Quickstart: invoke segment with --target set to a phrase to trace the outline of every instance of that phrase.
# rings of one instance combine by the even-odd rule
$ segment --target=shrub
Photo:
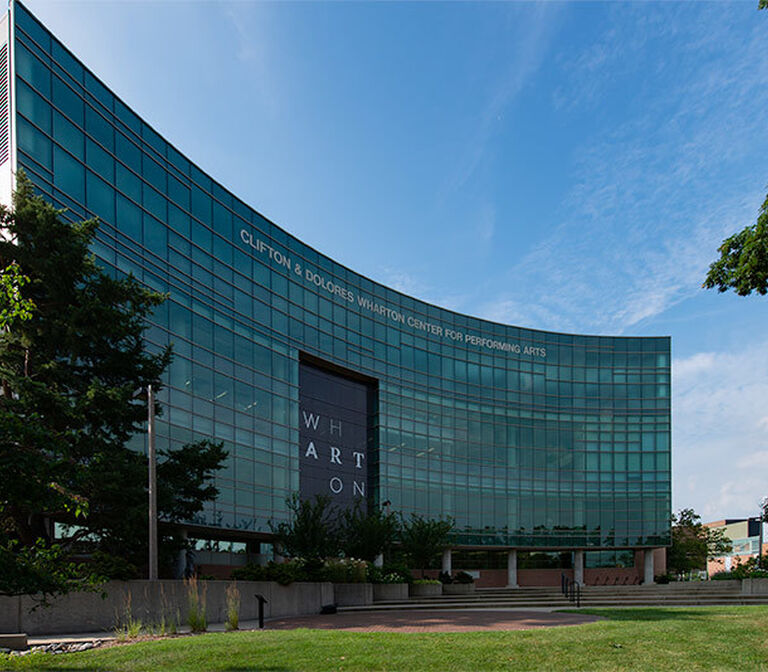
[[[405,577],[396,571],[387,571],[383,568],[380,568],[369,564],[367,572],[367,581],[376,584],[387,584],[406,583],[407,581]]]
[[[710,580],[732,580],[736,579],[730,571],[723,570],[713,574],[710,578]]]
[[[407,583],[406,579],[402,575],[393,572],[391,573],[384,574],[380,583],[390,584],[403,583]]]
[[[436,579],[416,579],[413,581],[413,585],[441,585],[440,581]]]
[[[661,575],[656,575],[654,578],[654,582],[658,584],[669,584],[671,580],[671,578],[669,574],[659,574]]]
[[[268,566],[268,572],[269,580],[275,581],[279,584],[285,586],[297,581],[306,581],[306,574],[304,570],[303,564],[294,560],[283,563],[270,563]]]
[[[270,580],[267,575],[267,567],[251,562],[243,566],[233,570],[230,575],[231,580],[250,581],[265,581]]]
[[[443,571],[441,571],[438,576],[438,580],[443,584],[450,584],[454,581],[453,580],[449,572]]]
[[[739,563],[730,571],[733,578],[741,579],[764,578],[768,578],[768,570],[758,566],[758,559],[756,556],[748,558],[745,563]],[[763,556],[762,566],[765,567],[768,562],[768,558]]]
[[[124,558],[120,556],[111,555],[102,551],[97,551],[93,553],[91,567],[96,574],[105,578],[123,581],[127,581],[138,577],[138,571],[136,566]]]
[[[382,569],[383,575],[393,574],[398,576],[401,580],[400,582],[413,583],[413,577],[408,565],[401,563],[386,563]]]
[[[455,582],[461,584],[469,584],[474,583],[475,579],[472,575],[464,571],[460,571],[455,575],[454,580]]]
[[[282,585],[288,585],[294,582],[311,580],[306,569],[305,562],[301,559],[296,559],[283,563],[277,563],[271,562],[264,566],[251,563],[232,571],[231,576],[232,580],[249,581],[274,581]],[[312,580],[318,580],[316,577]]]
[[[368,565],[365,561],[352,558],[330,558],[325,560],[324,565],[323,576],[324,580],[336,583],[362,583],[366,581]]]

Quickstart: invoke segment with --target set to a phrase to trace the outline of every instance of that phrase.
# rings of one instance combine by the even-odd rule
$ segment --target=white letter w
[[[316,431],[320,417],[321,416],[315,416],[312,412],[308,415],[306,411],[302,411],[305,423],[305,427],[309,428],[311,424],[313,428]]]

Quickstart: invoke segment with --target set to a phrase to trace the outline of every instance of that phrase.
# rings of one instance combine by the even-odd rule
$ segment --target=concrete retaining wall
[[[409,593],[410,597],[430,597],[442,595],[442,584],[409,584]]]
[[[373,584],[373,597],[374,601],[388,601],[405,600],[409,598],[408,583],[397,583],[395,584]]]
[[[100,593],[74,593],[55,600],[51,607],[29,611],[35,605],[29,597],[0,597],[0,633],[24,632],[31,635],[88,632],[111,630],[130,615],[146,624],[158,624],[164,616],[166,623],[176,619],[182,624],[186,623],[188,610],[188,594],[185,585],[181,581],[164,580],[151,583],[147,581],[109,582],[102,589],[108,596],[103,600]],[[266,598],[265,617],[272,618],[319,613],[321,606],[334,603],[334,589],[332,583],[293,583],[285,587],[273,582],[236,582],[241,595],[240,621],[258,618],[258,603],[254,596],[258,592]],[[229,581],[200,581],[199,592],[206,591],[206,612],[209,623],[226,621],[226,591]]]
[[[741,590],[742,594],[768,594],[768,578],[759,578],[757,579],[743,579],[741,582]]]
[[[335,599],[335,603],[339,606],[353,606],[368,605],[373,603],[373,584],[367,583],[334,583],[333,587]]]

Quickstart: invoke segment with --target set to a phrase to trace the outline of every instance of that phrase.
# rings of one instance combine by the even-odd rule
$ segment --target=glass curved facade
[[[287,519],[286,497],[300,488],[303,459],[313,459],[299,365],[366,387],[357,408],[368,419],[362,435],[365,458],[312,443],[319,460],[364,464],[365,478],[357,486],[376,507],[388,502],[393,511],[455,517],[462,546],[532,549],[617,548],[666,545],[669,541],[670,485],[670,340],[561,334],[503,325],[462,315],[419,301],[367,279],[300,242],[228,192],[132,112],[17,2],[10,23],[13,157],[42,193],[72,217],[98,216],[102,223],[94,253],[114,273],[131,273],[170,298],[157,312],[147,335],[154,348],[173,342],[175,353],[162,394],[164,413],[158,424],[159,448],[207,437],[223,441],[230,455],[216,482],[222,494],[193,523],[202,527],[246,534],[268,534],[268,522]],[[348,491],[354,483],[337,476]]]

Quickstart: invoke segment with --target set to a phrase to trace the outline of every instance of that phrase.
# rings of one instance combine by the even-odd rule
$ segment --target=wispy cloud
[[[432,284],[427,283],[411,272],[392,267],[381,267],[377,274],[377,280],[389,287],[407,295],[449,310],[460,311],[467,298],[466,294],[445,292]]]
[[[501,75],[495,82],[479,112],[474,131],[469,137],[455,169],[446,185],[447,195],[463,187],[471,179],[487,156],[494,134],[501,128],[506,109],[522,91],[526,84],[539,68],[557,31],[559,24],[558,14],[547,7],[545,2],[533,6],[527,5],[524,12],[520,12],[519,8],[512,6],[507,17],[509,33],[507,41],[508,48],[500,56],[506,63]]]
[[[768,467],[768,342],[761,342],[738,352],[701,352],[673,362],[673,456],[675,477],[673,491],[675,506],[692,506],[706,519],[753,515],[762,496],[768,494],[766,475]]]
[[[268,28],[268,4],[258,3],[243,3],[235,2],[226,4],[221,7],[224,16],[231,26],[234,38],[232,45],[238,60],[247,67],[249,72],[248,85],[255,92],[255,96],[272,115],[278,113],[279,103],[275,75],[276,63],[270,57],[270,32]]]
[[[620,123],[604,127],[579,148],[573,171],[577,181],[560,207],[560,224],[540,243],[510,268],[506,278],[513,291],[498,293],[480,308],[485,316],[513,316],[541,328],[583,330],[600,333],[623,333],[696,294],[722,237],[752,222],[763,196],[764,174],[756,178],[742,167],[754,158],[754,147],[768,144],[768,129],[757,110],[768,108],[768,59],[759,57],[764,51],[764,36],[759,25],[746,34],[736,34],[730,26],[719,26],[711,9],[686,29],[679,8],[649,13],[645,5],[636,25],[625,21],[620,29],[612,25],[602,41],[570,59],[566,67],[574,72],[574,95],[583,80],[593,81],[593,95],[598,98],[623,75],[622,87],[636,82],[636,90],[628,90],[627,114]],[[681,45],[675,71],[642,73],[655,42],[669,36]],[[669,24],[659,33],[653,33],[666,15]],[[707,41],[702,43],[698,32],[708,26]],[[573,99],[569,104],[588,104],[589,100]],[[557,105],[565,105],[562,91]],[[657,96],[654,85],[664,85]]]

